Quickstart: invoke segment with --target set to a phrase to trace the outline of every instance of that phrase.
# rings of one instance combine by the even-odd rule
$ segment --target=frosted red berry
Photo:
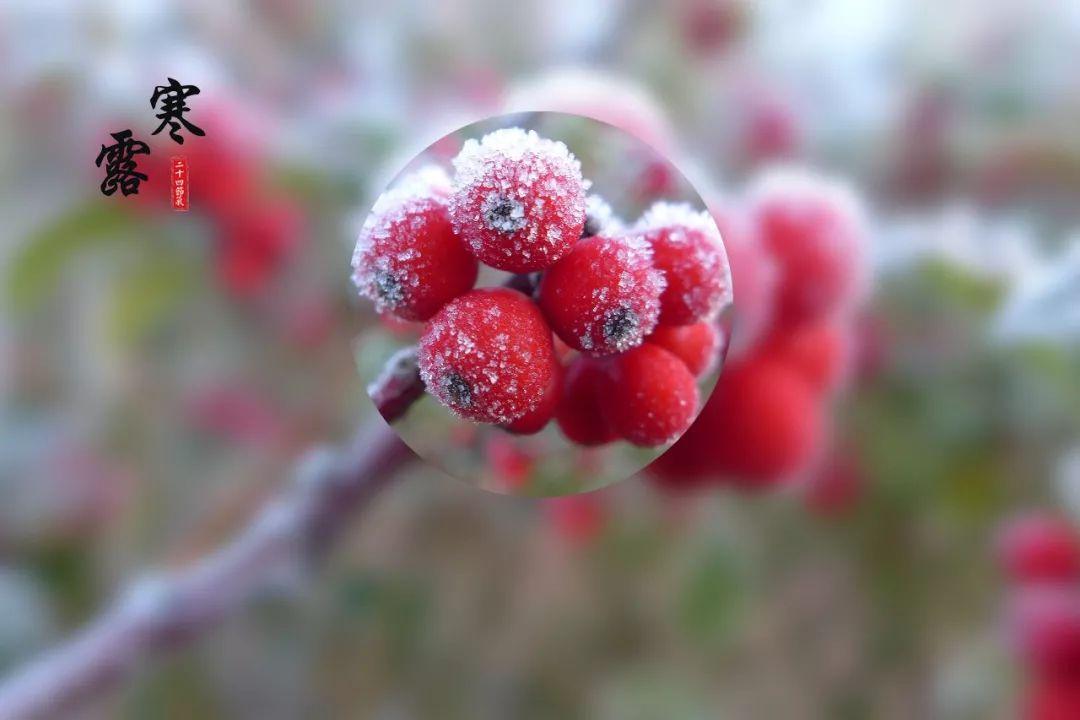
[[[564,370],[560,363],[556,361],[552,375],[542,399],[536,407],[518,419],[503,426],[504,429],[514,434],[525,435],[535,434],[544,428],[553,417],[562,394],[562,390]],[[559,350],[555,349],[557,358]]]
[[[696,324],[680,326],[658,326],[646,341],[662,347],[681,359],[696,378],[707,374],[716,367],[721,351],[721,331],[711,322],[701,322]]]
[[[683,325],[712,319],[723,305],[731,301],[731,280],[726,256],[716,224],[707,212],[693,210],[689,205],[658,202],[652,206],[635,226],[634,230],[642,235],[652,246],[654,266],[664,274],[666,286],[661,297],[660,325]]]
[[[674,440],[690,426],[697,412],[699,399],[698,390],[694,377],[679,358],[659,346],[645,344],[606,361],[607,379],[600,392],[600,405],[605,418],[619,436],[635,445],[646,447],[658,446]]]
[[[602,386],[607,380],[603,361],[579,355],[567,367],[563,380],[563,390],[556,412],[556,421],[564,435],[570,440],[580,445],[591,446],[602,445],[617,439],[617,435],[608,424],[600,409],[599,396]]]
[[[540,138],[535,131],[507,128],[492,132],[479,140],[468,140],[454,161],[455,175],[450,201],[450,212],[455,230],[473,254],[484,263],[498,269],[520,273],[547,268],[569,252],[581,235],[585,220],[585,195],[587,184],[582,177],[579,162],[562,142]]]
[[[449,302],[430,321],[420,341],[418,358],[421,376],[428,391],[460,417],[479,422],[502,424],[512,423],[535,409],[543,400],[556,366],[551,332],[535,304],[519,292],[503,288],[473,290]]]
[[[1080,534],[1066,519],[1047,513],[1031,513],[1013,519],[1003,527],[997,540],[997,551],[999,562],[1005,574],[1014,582],[1020,583],[1043,582],[1071,582],[1080,579]]]
[[[580,240],[572,252],[544,273],[538,291],[539,303],[552,327],[562,340],[575,349],[598,356],[620,353],[638,345],[655,327],[660,310],[660,296],[665,284],[661,273],[652,267],[652,252],[647,242],[637,236],[613,237],[596,236]]]
[[[855,299],[861,288],[863,231],[858,208],[853,195],[844,188],[824,179],[790,173],[778,173],[762,178],[752,195],[752,214],[764,246],[774,259],[779,270],[777,307],[777,318],[789,325],[820,320],[841,310]]]
[[[823,435],[821,410],[812,391],[796,372],[780,363],[757,357],[735,362],[727,361],[714,389],[691,428],[669,449],[650,466],[650,471],[673,485],[687,485],[727,477],[746,488],[767,487],[805,468],[814,457]]]
[[[397,187],[380,196],[362,227],[353,257],[353,279],[360,293],[374,302],[378,311],[388,311],[405,320],[427,320],[447,302],[470,289],[475,282],[478,268],[476,260],[453,232],[444,187],[438,183],[434,171],[409,176]]]

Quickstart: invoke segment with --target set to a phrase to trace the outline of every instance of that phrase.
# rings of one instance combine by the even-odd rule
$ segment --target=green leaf
[[[134,214],[112,202],[92,200],[66,213],[33,233],[17,251],[7,270],[6,283],[9,303],[17,311],[24,312],[34,307],[52,292],[65,266],[77,252],[106,243],[130,239],[130,230],[139,222]]]

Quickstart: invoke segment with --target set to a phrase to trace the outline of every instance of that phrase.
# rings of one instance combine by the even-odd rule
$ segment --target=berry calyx
[[[419,344],[419,364],[421,376],[428,390],[444,405],[461,417],[478,422],[508,424],[520,419],[540,405],[556,370],[556,362],[550,330],[536,305],[519,292],[503,288],[472,290],[449,302],[429,322]]]
[[[701,322],[696,324],[680,326],[659,325],[645,341],[664,348],[682,360],[694,377],[702,377],[715,368],[720,356],[721,342],[720,330],[711,322]]]
[[[580,240],[572,252],[544,273],[538,291],[538,301],[553,329],[567,345],[591,355],[600,356],[623,352],[638,345],[655,327],[660,310],[660,296],[664,286],[663,275],[652,267],[652,254],[648,243],[640,238],[596,236]]]
[[[422,171],[408,177],[397,187],[380,196],[362,227],[352,259],[353,279],[361,295],[371,299],[379,312],[387,311],[405,320],[421,321],[429,319],[448,301],[470,289],[476,281],[478,263],[453,232],[445,192],[429,172]]]
[[[607,380],[603,361],[579,355],[570,363],[563,376],[563,391],[556,410],[555,419],[560,429],[568,439],[580,445],[589,446],[602,445],[616,440],[618,436],[608,424],[601,411],[599,396],[602,384]]]
[[[657,345],[645,344],[607,361],[607,381],[602,386],[600,401],[601,409],[609,425],[624,439],[637,446],[652,447],[672,441],[689,428],[697,412],[699,397],[695,378],[679,358]]]
[[[716,224],[708,213],[695,211],[688,205],[659,202],[652,206],[635,226],[635,232],[639,233],[652,245],[654,266],[664,274],[666,286],[661,297],[661,311],[659,322],[665,325],[684,325],[712,319],[724,304],[731,301],[731,282],[727,260]]]
[[[563,143],[540,138],[535,131],[507,128],[491,132],[479,141],[469,139],[453,162],[456,171],[450,199],[450,213],[454,228],[471,252],[484,263],[498,269],[519,273],[545,269],[567,254],[581,235],[585,220],[585,191],[588,185],[581,176],[580,163]]]

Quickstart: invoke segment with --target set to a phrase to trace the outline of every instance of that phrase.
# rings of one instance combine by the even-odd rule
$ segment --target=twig
[[[380,413],[386,422],[391,423],[403,416],[413,402],[423,394],[425,388],[419,372],[417,349],[414,345],[397,351],[387,362],[380,374],[367,388],[368,393]]]
[[[316,449],[300,463],[295,482],[273,499],[239,535],[209,556],[186,568],[152,574],[134,582],[112,607],[69,640],[0,682],[0,720],[57,717],[70,711],[74,706],[119,684],[151,653],[181,646],[208,632],[229,614],[265,591],[284,573],[306,568],[321,557],[352,515],[364,508],[375,494],[397,476],[397,471],[415,457],[394,432],[377,420],[359,433],[353,444],[337,451]]]

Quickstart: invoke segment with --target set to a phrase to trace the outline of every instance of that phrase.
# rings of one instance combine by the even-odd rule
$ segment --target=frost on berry
[[[406,320],[426,320],[447,301],[472,287],[477,273],[476,262],[453,233],[446,196],[449,191],[449,181],[443,171],[431,166],[408,176],[395,187],[380,196],[362,226],[352,258],[353,280],[360,293],[374,302],[378,313],[389,311]]]
[[[622,233],[625,229],[624,223],[615,214],[609,203],[599,195],[591,194],[586,197],[586,220],[582,232],[582,237],[591,237],[597,235],[616,235]]]
[[[478,259],[495,268],[518,273],[544,269],[565,255],[580,236],[585,220],[585,192],[589,183],[582,178],[580,164],[564,143],[541,138],[535,131],[507,128],[491,132],[480,140],[469,139],[453,162],[455,169],[454,185],[450,200],[450,212],[455,230]]]
[[[732,285],[726,253],[716,223],[707,211],[699,211],[684,203],[675,204],[661,201],[654,204],[634,226],[633,231],[645,237],[652,245],[655,266],[664,272],[667,287],[661,300],[662,306],[660,322],[664,324],[683,325],[711,319],[732,300]]]
[[[519,292],[502,288],[472,291],[450,302],[430,320],[420,343],[419,360],[421,376],[428,390],[443,404],[460,417],[479,422],[510,424],[536,409],[543,399],[551,383],[556,364],[550,331],[535,304]]]
[[[656,325],[660,312],[660,298],[665,286],[663,275],[652,266],[652,251],[648,242],[637,236],[613,237],[594,236],[582,239],[570,254],[544,274],[539,290],[540,305],[556,333],[567,344],[590,355],[608,355],[623,352],[639,345]]]

